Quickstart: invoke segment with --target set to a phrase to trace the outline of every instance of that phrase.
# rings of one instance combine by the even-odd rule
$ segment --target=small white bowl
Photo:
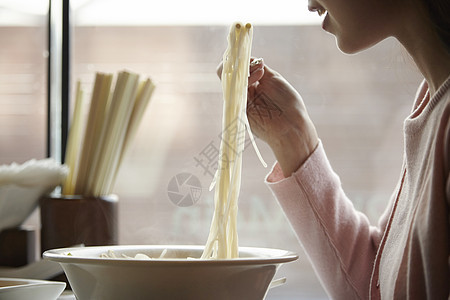
[[[36,300],[52,300],[57,299],[64,289],[67,283],[61,282],[48,281],[40,280],[22,279],[14,278],[0,278],[0,299],[5,300],[27,300],[31,299]]]
[[[201,299],[244,299],[248,300],[264,298],[275,274],[281,264],[296,260],[299,256],[292,252],[276,249],[245,247],[239,247],[239,258],[223,260],[208,260],[196,259],[201,256],[204,246],[159,245],[157,246],[109,246],[69,248],[50,250],[44,253],[45,258],[60,263],[65,272],[74,293],[79,300],[92,299]],[[133,257],[140,252],[156,259],[146,260],[141,260],[122,258],[101,258],[101,253],[106,253],[111,250],[119,257],[125,255]],[[158,258],[163,251],[167,251],[163,259]]]
[[[46,187],[37,186],[35,187],[29,187],[13,185],[7,185],[5,186],[0,186],[0,232],[5,229],[17,227],[23,223],[30,215],[38,205],[41,196],[50,190]]]

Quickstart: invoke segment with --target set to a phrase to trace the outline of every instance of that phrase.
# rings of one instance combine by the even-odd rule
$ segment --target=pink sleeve
[[[312,263],[317,274],[327,292],[335,299],[363,299],[368,297],[370,280],[374,261],[382,233],[378,228],[370,226],[367,217],[361,213],[356,211],[342,190],[339,177],[332,170],[321,143],[306,161],[293,175],[285,179],[278,162],[265,180],[283,209],[290,223]]]

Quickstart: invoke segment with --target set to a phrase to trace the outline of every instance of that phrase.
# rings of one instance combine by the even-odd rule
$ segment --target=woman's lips
[[[308,6],[308,10],[312,12],[317,12],[320,17],[322,17],[324,14],[325,16],[322,23],[322,27],[325,31],[326,29],[324,28],[326,28],[329,21],[328,20],[328,14],[327,10],[323,7],[315,3],[313,3]]]
[[[317,11],[318,15],[321,16],[327,12],[324,8],[318,8]]]
[[[326,12],[325,16],[322,22],[322,29],[326,31],[328,31],[327,28],[329,26],[327,26],[329,19],[328,13]]]

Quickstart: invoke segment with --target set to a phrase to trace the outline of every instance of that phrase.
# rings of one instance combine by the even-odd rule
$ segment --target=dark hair
[[[430,16],[430,20],[436,32],[447,49],[450,53],[450,0],[424,0],[425,5],[428,10],[429,16]]]

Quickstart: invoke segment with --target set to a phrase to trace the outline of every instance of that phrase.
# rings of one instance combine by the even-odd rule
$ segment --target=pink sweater
[[[372,226],[365,215],[356,211],[342,189],[339,178],[332,170],[321,143],[303,165],[286,179],[277,163],[266,179],[268,185],[278,200],[312,263],[317,274],[328,294],[335,299],[449,299],[450,265],[450,225],[449,221],[450,187],[450,76],[430,100],[427,84],[423,83],[418,92],[413,112],[404,122],[404,139],[405,148],[402,175],[385,212],[380,218],[378,226]]]

